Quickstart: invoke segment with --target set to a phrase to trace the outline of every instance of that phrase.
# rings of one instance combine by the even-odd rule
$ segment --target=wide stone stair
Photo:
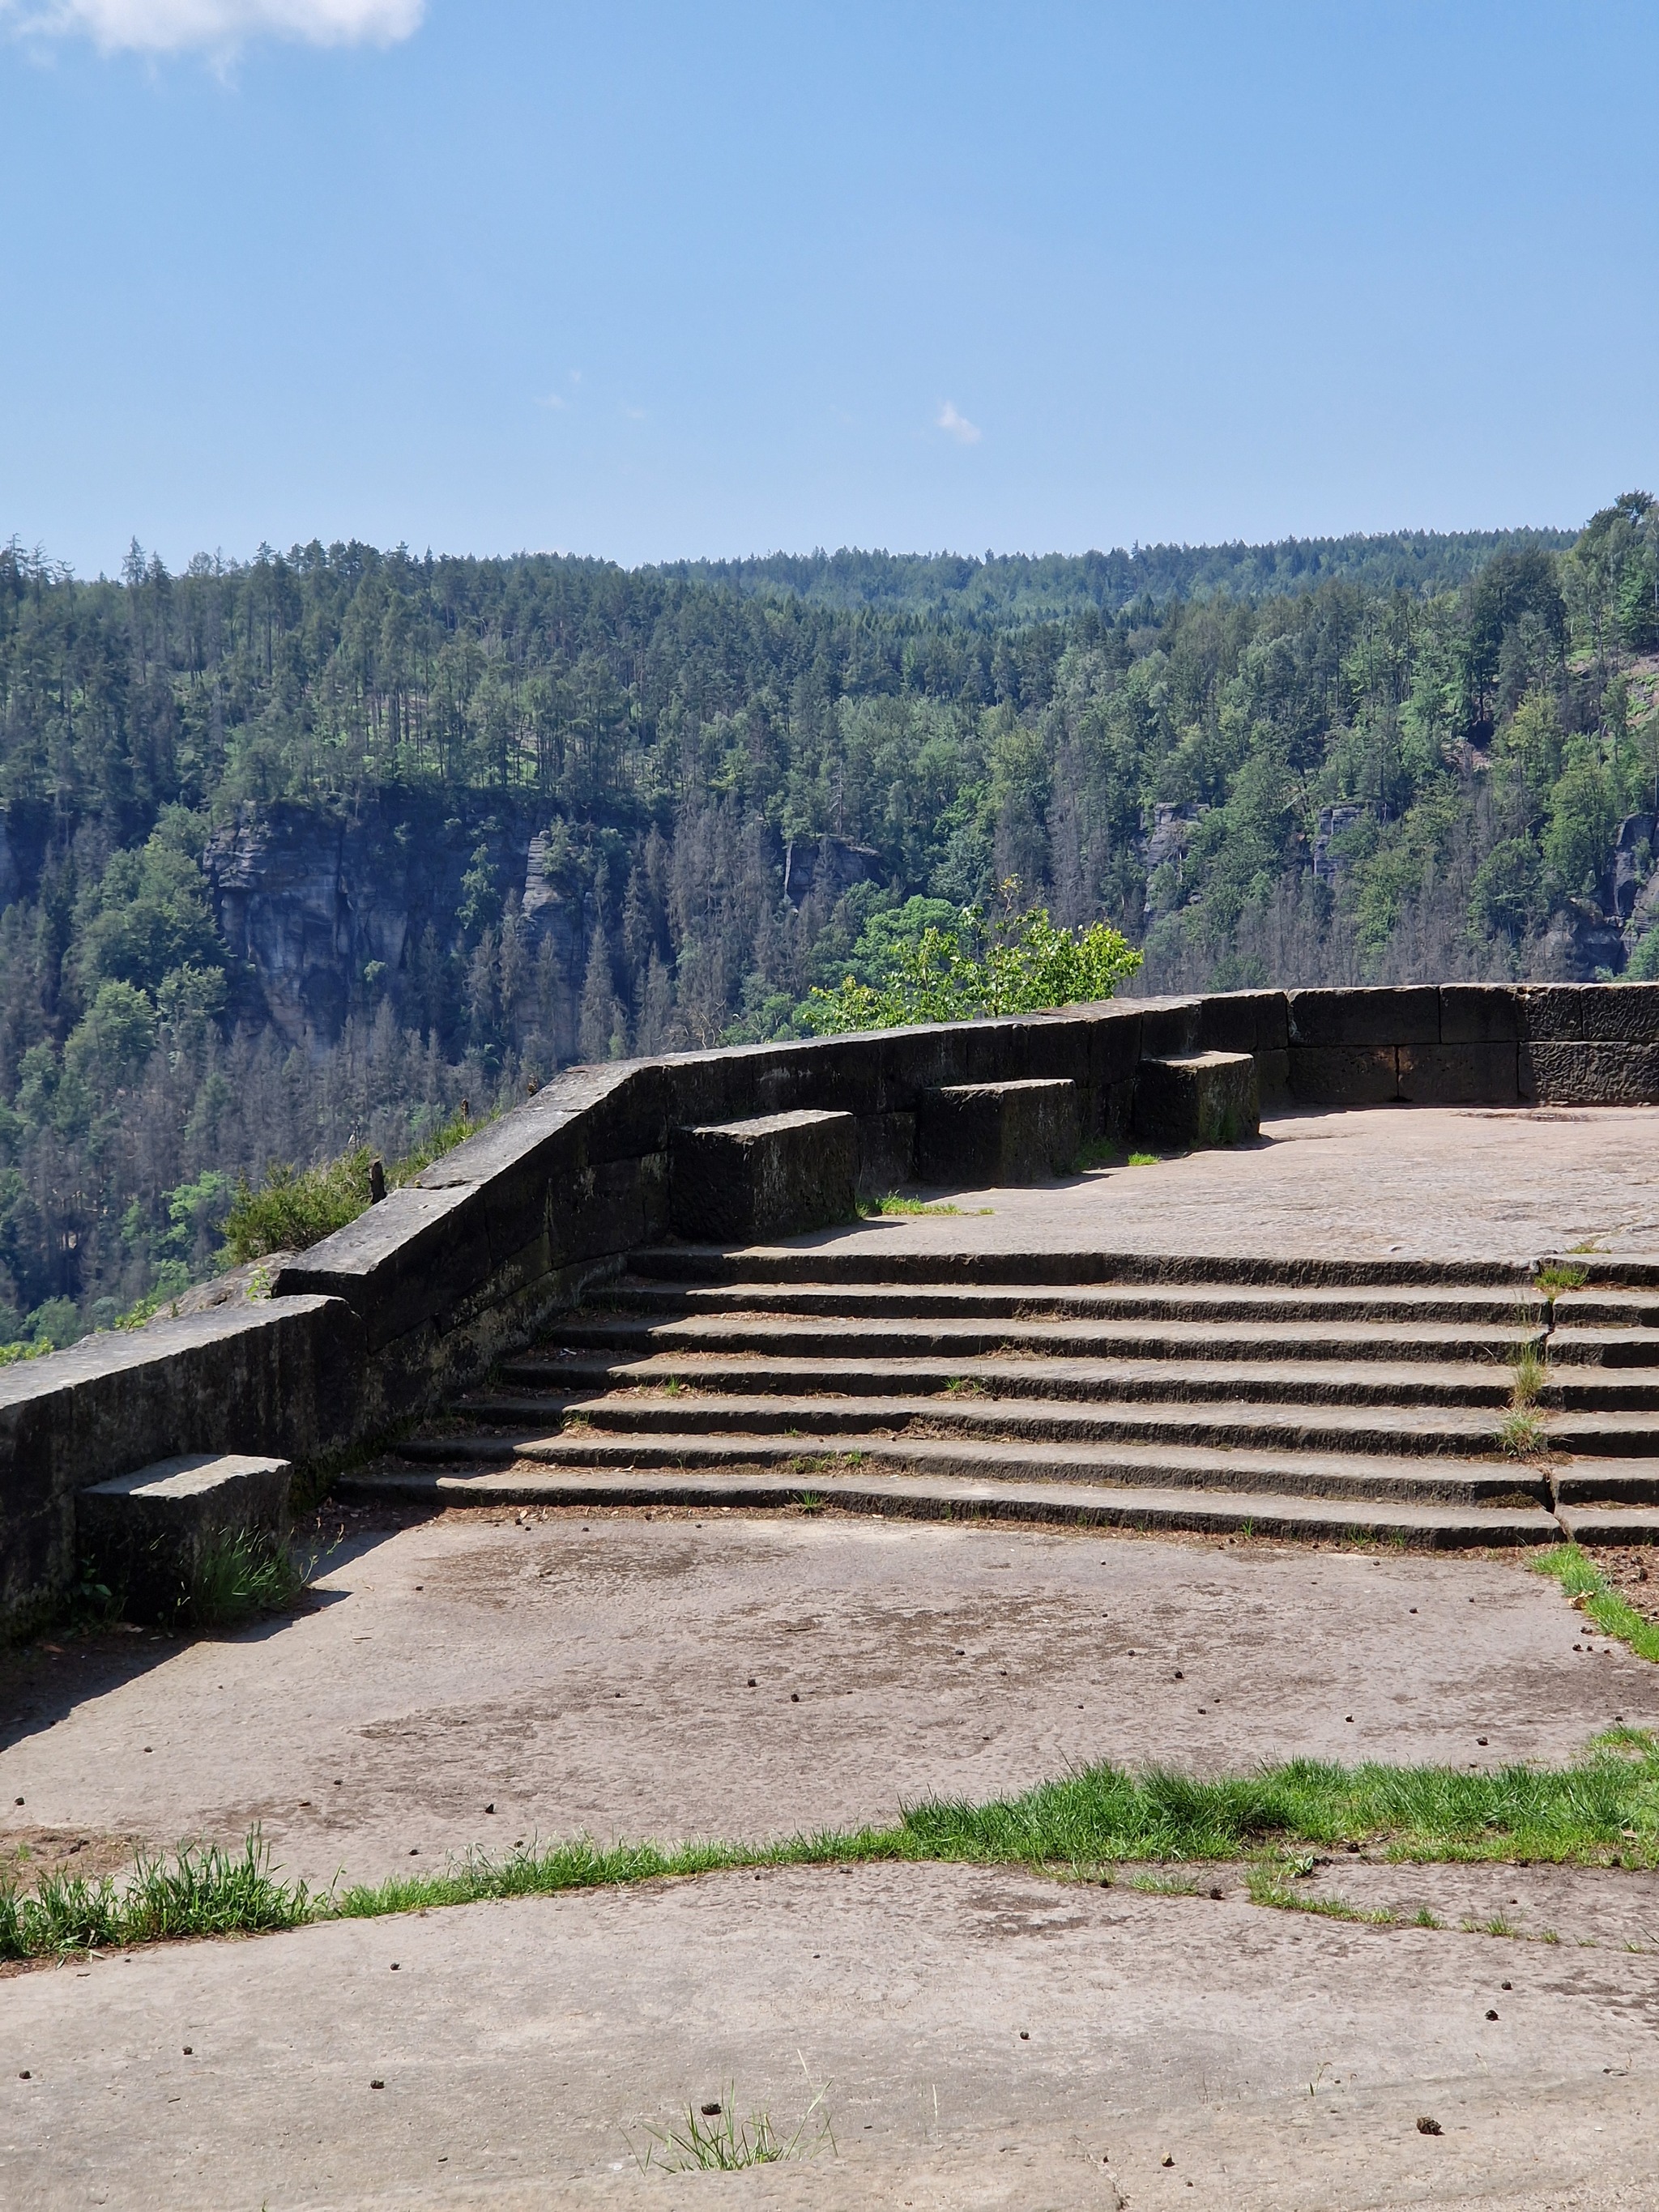
[[[842,1507],[886,1513],[1388,1540],[1428,1547],[1647,1540],[1659,1530],[1659,1279],[1540,1290],[1530,1267],[1388,1261],[1255,1261],[1029,1253],[884,1255],[863,1236],[842,1244],[728,1249],[678,1245],[644,1250],[550,1337],[400,1446],[398,1460],[347,1479],[349,1492],[433,1503]]]

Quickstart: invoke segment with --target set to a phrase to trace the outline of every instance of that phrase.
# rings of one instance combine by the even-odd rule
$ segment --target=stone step
[[[1588,1547],[1659,1543],[1659,1504],[1625,1507],[1597,1504],[1563,1504],[1558,1508],[1558,1517],[1568,1534],[1577,1543]]]
[[[701,1285],[622,1279],[592,1300],[592,1310],[674,1318],[700,1314],[753,1311],[889,1320],[947,1316],[963,1319],[1085,1319],[1223,1322],[1480,1322],[1504,1328],[1544,1323],[1549,1314],[1547,1302],[1535,1293],[1509,1288],[1480,1291],[1431,1285],[1398,1290],[1261,1288],[1216,1285],[1065,1287],[1039,1284],[996,1285],[740,1282]]]
[[[1160,1440],[1011,1440],[994,1437],[859,1435],[855,1446],[830,1429],[752,1435],[685,1429],[610,1435],[597,1430],[465,1435],[410,1440],[398,1448],[398,1457],[425,1466],[536,1464],[621,1470],[763,1467],[796,1474],[856,1466],[1007,1481],[1110,1482],[1139,1486],[1282,1491],[1285,1494],[1413,1498],[1463,1503],[1521,1500],[1543,1507],[1548,1501],[1548,1478],[1541,1469],[1519,1462],[1308,1445],[1276,1449],[1264,1438],[1251,1449],[1213,1436],[1186,1442],[1179,1432]]]
[[[934,1434],[1035,1442],[1196,1443],[1290,1451],[1334,1451],[1366,1454],[1477,1455],[1498,1450],[1498,1416],[1452,1408],[1324,1407],[1310,1410],[1229,1401],[1195,1404],[1078,1403],[948,1397],[744,1397],[684,1391],[649,1397],[631,1394],[586,1399],[561,1412],[564,1431],[575,1421],[607,1432],[654,1436],[667,1433],[787,1436],[800,1431],[825,1435]],[[505,1417],[486,1399],[456,1410],[484,1422]]]
[[[536,1407],[627,1388],[660,1389],[675,1381],[704,1393],[872,1395],[983,1395],[1003,1398],[1204,1401],[1210,1399],[1276,1403],[1508,1407],[1511,1387],[1509,1364],[1495,1360],[1473,1363],[1108,1361],[1042,1359],[774,1359],[660,1353],[612,1359],[574,1353],[512,1359],[499,1370],[502,1389],[469,1397],[455,1409],[483,1419],[528,1418]],[[1582,1367],[1546,1382],[1539,1402],[1544,1410],[1659,1410],[1659,1377]],[[513,1409],[501,1413],[483,1410],[498,1402]]]
[[[1633,1506],[1659,1505],[1659,1462],[1638,1457],[1623,1459],[1583,1456],[1553,1468],[1551,1483],[1553,1500],[1558,1508],[1570,1504],[1601,1504]]]
[[[500,1390],[470,1397],[455,1408],[481,1419],[520,1418],[484,1413],[485,1403],[529,1404],[526,1392],[547,1392],[568,1400],[586,1389],[661,1389],[674,1380],[703,1393],[829,1393],[853,1396],[907,1395],[1158,1401],[1251,1399],[1259,1402],[1461,1406],[1502,1409],[1510,1402],[1510,1368],[1504,1363],[1395,1364],[1392,1363],[1110,1361],[1040,1359],[894,1360],[770,1359],[655,1354],[635,1359],[605,1360],[579,1356],[512,1360],[500,1370],[502,1385],[523,1387],[519,1397],[504,1400]],[[1647,1386],[1591,1378],[1577,1386],[1595,1404],[1621,1403]]]
[[[1422,1549],[1529,1546],[1559,1540],[1562,1528],[1553,1516],[1537,1506],[1475,1507],[1345,1498],[1335,1502],[1294,1494],[1211,1492],[1197,1487],[1166,1491],[1067,1483],[1004,1483],[840,1471],[803,1478],[751,1472],[641,1475],[637,1468],[611,1477],[520,1468],[507,1473],[457,1468],[413,1473],[380,1469],[344,1475],[336,1484],[336,1495],[441,1507],[540,1504],[590,1510],[622,1506],[770,1511],[805,1502],[853,1511],[941,1520],[1006,1520],[1052,1524],[1197,1532],[1224,1536],[1387,1543]]]
[[[1553,1301],[1553,1314],[1556,1325],[1659,1328],[1659,1291],[1636,1290],[1620,1291],[1601,1288],[1559,1294]]]
[[[1315,1287],[1407,1285],[1468,1286],[1490,1292],[1532,1291],[1537,1261],[1528,1257],[1489,1260],[1170,1254],[1141,1251],[1109,1253],[1063,1249],[918,1249],[894,1246],[887,1234],[906,1218],[888,1216],[853,1231],[829,1231],[791,1244],[728,1247],[690,1244],[638,1248],[629,1257],[629,1273],[636,1278],[689,1284],[734,1282],[1053,1285],[1114,1284]]]
[[[1626,1326],[1589,1327],[1575,1325],[1556,1325],[1549,1337],[1548,1358],[1553,1365],[1596,1365],[1608,1367],[1659,1367],[1659,1328]]]
[[[559,1342],[573,1349],[611,1352],[751,1352],[800,1358],[993,1356],[1012,1349],[1042,1355],[1149,1360],[1467,1361],[1481,1354],[1501,1363],[1526,1344],[1542,1349],[1543,1332],[1527,1324],[1214,1323],[1205,1322],[1116,1322],[935,1320],[904,1322],[821,1316],[801,1320],[757,1312],[740,1316],[701,1315],[668,1322],[576,1316],[559,1328]]]

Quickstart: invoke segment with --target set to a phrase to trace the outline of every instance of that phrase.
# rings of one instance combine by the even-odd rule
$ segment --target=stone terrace
[[[1435,1546],[1646,1540],[1659,1533],[1659,1265],[1638,1255],[1659,1250],[1659,1113],[1652,1109],[1393,1109],[1270,1119],[1256,1143],[1011,1188],[935,1194],[956,1212],[893,1216],[742,1249],[666,1244],[641,1249],[538,1351],[513,1358],[392,1462],[346,1480],[345,1494],[408,1501],[766,1506],[805,1496],[863,1510],[1391,1540]],[[1528,1350],[1545,1363],[1534,1437],[1508,1434],[1515,1358]],[[1534,1287],[1540,1255],[1583,1247],[1584,1285],[1551,1295]]]

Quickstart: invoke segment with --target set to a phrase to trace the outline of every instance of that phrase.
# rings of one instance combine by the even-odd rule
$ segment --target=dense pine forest
[[[840,554],[639,569],[550,556],[470,561],[318,544],[237,565],[199,557],[176,576],[134,544],[119,580],[82,581],[15,544],[0,552],[0,1341],[63,1342],[208,1273],[238,1180],[368,1143],[390,1158],[421,1143],[466,1099],[476,1115],[572,1060],[799,1033],[812,986],[880,979],[896,941],[997,897],[1010,878],[1065,926],[1107,920],[1145,951],[1137,989],[1461,976],[1659,975],[1653,847],[1659,783],[1659,509],[1638,492],[1599,513],[1582,532],[1431,534],[1025,559]]]

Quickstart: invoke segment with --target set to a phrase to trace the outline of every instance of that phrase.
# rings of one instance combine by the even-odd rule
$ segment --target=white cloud
[[[980,428],[959,412],[953,402],[947,399],[942,404],[936,418],[937,427],[964,445],[972,445],[979,443],[983,434]]]
[[[161,52],[202,47],[223,54],[255,38],[273,37],[324,46],[395,43],[413,34],[423,17],[425,0],[0,0],[0,20],[21,33],[41,37],[85,34],[103,50]]]

